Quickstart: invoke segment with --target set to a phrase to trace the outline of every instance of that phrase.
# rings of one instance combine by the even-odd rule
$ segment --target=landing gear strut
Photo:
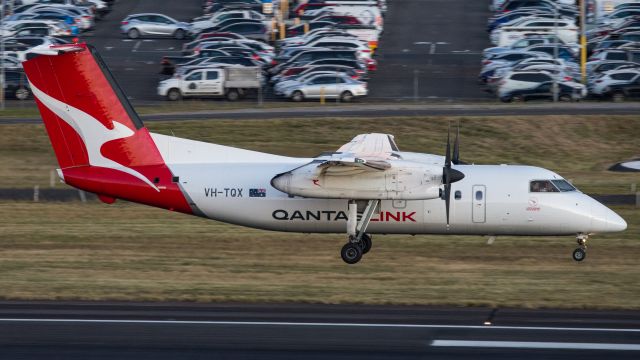
[[[586,242],[588,238],[588,235],[580,234],[578,234],[576,239],[579,247],[574,250],[572,256],[575,261],[582,261],[585,259],[586,255]]]
[[[370,251],[372,244],[371,236],[365,232],[379,204],[380,200],[369,200],[360,220],[357,219],[357,204],[353,201],[349,203],[349,215],[347,225],[348,242],[343,247],[341,251],[341,258],[348,264],[354,264],[360,261],[363,255]]]

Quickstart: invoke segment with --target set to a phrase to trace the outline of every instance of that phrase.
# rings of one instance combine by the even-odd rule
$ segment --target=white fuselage
[[[446,225],[445,202],[439,198],[427,200],[383,200],[366,232],[374,234],[464,234],[493,235],[561,235],[598,233],[624,230],[626,223],[614,212],[590,197],[578,191],[560,192],[530,192],[529,181],[562,179],[559,175],[542,168],[527,166],[497,165],[458,165],[454,167],[466,176],[452,185],[450,227]],[[201,216],[225,222],[262,229],[310,233],[343,233],[347,230],[348,199],[315,199],[288,195],[272,187],[271,180],[277,175],[308,163],[313,159],[284,157],[154,134],[153,138],[172,173],[176,176],[195,213]]]

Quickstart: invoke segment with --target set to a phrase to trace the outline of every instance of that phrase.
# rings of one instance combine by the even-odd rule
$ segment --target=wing
[[[398,150],[392,135],[375,133],[358,135],[349,142],[338,149],[337,153],[332,154],[330,158],[324,159],[316,166],[316,175],[351,175],[355,172],[378,171],[383,171],[391,167],[390,160],[398,158],[392,154]]]
[[[337,152],[351,154],[355,157],[364,158],[393,159],[392,153],[399,150],[394,140],[393,135],[376,133],[371,133],[369,134],[361,134],[356,136],[348,143],[339,148]]]

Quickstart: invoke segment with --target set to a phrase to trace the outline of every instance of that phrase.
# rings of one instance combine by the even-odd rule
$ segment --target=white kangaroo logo
[[[134,133],[130,128],[118,122],[113,121],[114,129],[108,129],[99,121],[90,115],[81,110],[60,101],[48,95],[31,84],[31,88],[35,96],[50,110],[72,127],[82,139],[87,150],[90,165],[100,167],[108,168],[129,174],[141,180],[159,192],[160,190],[142,174],[134,170],[105,157],[101,153],[102,146],[107,142],[132,136]]]

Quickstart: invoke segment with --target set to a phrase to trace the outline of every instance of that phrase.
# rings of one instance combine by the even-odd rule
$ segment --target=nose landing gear
[[[588,235],[582,234],[578,234],[576,239],[579,246],[579,247],[574,250],[572,256],[575,261],[583,261],[586,257],[586,242],[588,238]]]

